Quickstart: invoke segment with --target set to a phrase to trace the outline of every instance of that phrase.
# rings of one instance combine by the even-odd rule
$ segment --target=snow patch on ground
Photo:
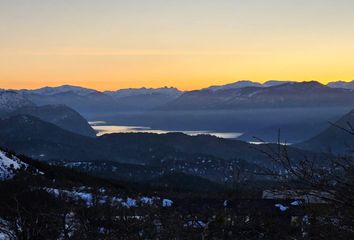
[[[128,197],[124,198],[117,196],[111,196],[99,194],[98,195],[94,195],[91,193],[77,189],[75,190],[67,190],[51,188],[44,188],[44,190],[56,197],[64,196],[74,200],[80,201],[84,201],[88,207],[93,206],[94,202],[100,204],[104,204],[109,203],[115,206],[120,206],[126,208],[134,208],[140,206],[151,206],[158,205],[162,204],[162,207],[170,207],[173,205],[173,201],[168,199],[163,199],[161,203],[161,197],[151,197],[145,196],[137,198]],[[106,193],[101,189],[99,192],[102,193]]]
[[[162,204],[163,207],[171,207],[173,205],[173,201],[169,199],[163,199]]]
[[[7,180],[13,178],[18,170],[28,167],[26,166],[28,165],[20,161],[17,157],[10,155],[9,155],[2,151],[0,151],[0,180]]]
[[[282,212],[288,211],[287,210],[290,208],[281,204],[275,204],[275,207],[280,208],[278,209]]]

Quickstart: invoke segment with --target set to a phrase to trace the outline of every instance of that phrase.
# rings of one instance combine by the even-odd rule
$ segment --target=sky
[[[269,80],[294,80],[298,81],[315,80],[324,83],[335,80],[354,80],[354,0],[348,0],[128,0],[0,0],[0,88],[33,88],[66,84],[85,86],[101,90],[142,87],[151,87],[174,86],[184,90],[198,89],[206,86],[223,84],[245,79],[261,82]]]

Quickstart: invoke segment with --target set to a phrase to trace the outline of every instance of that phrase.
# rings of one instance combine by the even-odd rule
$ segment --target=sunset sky
[[[133,87],[150,87],[173,86],[187,90],[246,79],[262,82],[272,79],[287,80],[317,80],[324,83],[335,80],[354,80],[354,0],[348,0],[124,0],[0,0],[0,88],[33,88],[66,84],[79,85],[103,90]]]

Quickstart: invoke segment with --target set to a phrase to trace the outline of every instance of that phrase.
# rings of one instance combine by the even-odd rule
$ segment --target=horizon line
[[[58,85],[46,85],[38,87],[30,88],[0,88],[0,90],[5,90],[9,91],[13,90],[17,91],[26,90],[37,90],[45,88],[57,88],[66,86],[84,88],[84,89],[93,90],[99,92],[118,91],[123,90],[146,89],[165,89],[163,88],[170,89],[176,89],[176,90],[184,92],[189,91],[195,91],[205,89],[212,87],[215,87],[228,85],[240,82],[250,82],[258,84],[263,85],[268,82],[274,81],[279,82],[295,82],[299,83],[310,82],[316,82],[326,86],[330,83],[337,82],[349,83],[354,82],[354,78],[353,80],[340,80],[328,81],[327,83],[323,83],[320,81],[312,79],[313,80],[299,80],[301,81],[293,80],[273,80],[259,81],[261,82],[251,80],[243,79],[223,84],[217,85],[217,84],[204,87],[196,89],[189,90],[183,89],[173,86],[169,86],[149,87],[146,86],[138,87],[119,88],[113,89],[100,90],[96,88],[83,85],[75,84],[65,83]]]

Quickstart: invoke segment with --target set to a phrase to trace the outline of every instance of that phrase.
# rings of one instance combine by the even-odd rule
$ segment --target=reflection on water
[[[231,139],[240,137],[243,133],[229,132],[224,132],[202,131],[170,131],[164,130],[152,129],[148,127],[136,126],[125,126],[107,125],[107,123],[103,121],[96,121],[92,122],[88,122],[97,133],[97,136],[101,136],[105,134],[120,133],[147,133],[164,134],[174,132],[180,132],[191,136],[202,135],[210,135],[222,138]]]
[[[256,145],[266,144],[270,144],[273,142],[267,142],[255,141],[252,141],[248,142],[248,143]],[[292,143],[280,142],[279,144],[284,146],[288,146],[292,145]]]

